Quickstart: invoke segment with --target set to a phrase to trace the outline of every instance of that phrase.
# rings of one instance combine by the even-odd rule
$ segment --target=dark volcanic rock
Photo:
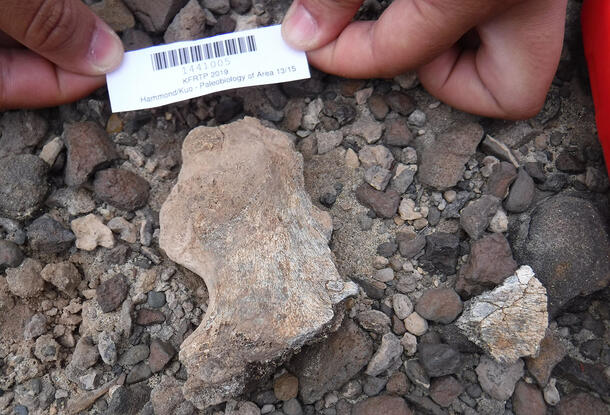
[[[310,404],[323,397],[326,392],[337,389],[354,376],[369,362],[373,352],[373,345],[370,337],[351,320],[346,319],[338,331],[330,335],[328,339],[320,343],[307,347],[288,364],[289,370],[297,376],[299,380],[301,398],[304,403]]]
[[[7,268],[15,268],[19,266],[23,260],[24,256],[18,245],[12,242],[4,240],[0,240],[0,273],[3,272]]]
[[[134,14],[137,19],[144,27],[148,32],[161,33],[166,29],[170,22],[180,9],[186,4],[188,0],[125,0],[125,3]]]
[[[465,164],[472,155],[474,154],[479,143],[483,137],[483,129],[479,124],[471,123],[467,123],[453,128],[445,132],[438,136],[434,143],[429,146],[423,151],[419,168],[418,176],[420,181],[424,184],[438,189],[443,190],[456,185],[461,178],[465,170]]]
[[[520,167],[517,178],[512,185],[508,196],[504,202],[504,207],[508,212],[519,213],[528,209],[532,203],[535,193],[535,189],[534,182],[525,169],[521,168]]]
[[[423,343],[418,345],[418,353],[420,362],[430,377],[438,377],[456,373],[459,371],[462,365],[462,361],[461,354],[450,346],[445,344],[431,344]]]
[[[399,240],[399,248],[400,254],[404,257],[408,259],[415,257],[418,253],[422,251],[426,245],[426,237],[423,235],[418,235],[411,239],[405,239]]]
[[[379,216],[385,218],[392,218],[397,212],[400,201],[400,195],[395,190],[391,189],[384,192],[377,190],[365,183],[363,183],[356,189],[356,198],[361,204],[371,209]]]
[[[50,216],[45,214],[31,223],[27,230],[27,234],[30,246],[33,250],[48,253],[60,253],[70,248],[75,238],[74,234]]]
[[[176,351],[172,345],[166,342],[156,339],[151,342],[150,349],[150,353],[148,359],[150,368],[153,373],[159,372],[161,370],[166,366],[176,353]]]
[[[549,301],[549,314],[554,315],[570,300],[575,297],[588,295],[607,286],[610,281],[610,240],[607,230],[603,225],[604,219],[591,202],[577,197],[565,195],[557,195],[539,204],[523,222],[513,221],[509,233],[517,262],[530,265],[547,290]]]
[[[129,171],[121,169],[111,168],[97,172],[93,183],[95,195],[102,200],[118,208],[129,211],[139,209],[145,205],[149,196],[149,185],[147,181],[138,175]]]
[[[16,155],[21,154],[31,153],[32,148],[36,146],[43,138],[46,134],[48,125],[46,120],[34,112],[28,111],[13,111],[9,112],[5,112],[0,119],[0,158],[10,154]]]
[[[513,258],[511,249],[507,240],[502,234],[497,233],[483,237],[477,241],[473,242],[470,255],[467,262],[460,270],[456,285],[456,289],[460,294],[466,298],[480,294],[484,291],[491,289],[500,284],[517,269],[518,265]]]
[[[383,139],[386,144],[390,146],[405,147],[409,145],[412,138],[412,134],[408,126],[407,121],[401,118],[393,118],[385,121],[386,126],[384,134]]]
[[[480,238],[500,206],[500,199],[492,195],[484,195],[477,199],[472,201],[461,211],[460,224],[472,239],[476,239]]]
[[[439,271],[448,275],[455,274],[457,262],[459,243],[459,238],[452,234],[441,232],[436,232],[426,237],[426,252],[423,258]]]
[[[97,124],[93,122],[81,122],[73,124],[66,125],[64,137],[65,143],[68,149],[67,161],[65,171],[65,183],[69,186],[78,186],[84,183],[92,172],[119,157],[112,143],[109,139],[106,132]]]
[[[456,378],[452,376],[445,376],[432,380],[430,390],[430,396],[436,403],[443,407],[448,407],[464,390],[464,388]]]
[[[507,193],[509,187],[517,177],[517,169],[510,163],[504,161],[497,164],[493,167],[492,173],[487,182],[484,192],[495,196],[500,199],[504,199]]]
[[[24,155],[6,156],[0,160],[0,215],[18,220],[27,219],[42,206],[48,192],[49,188],[46,175],[48,170],[46,163],[36,156],[25,154]]]
[[[129,286],[126,277],[121,274],[116,275],[116,276],[105,281],[98,286],[96,290],[96,299],[104,313],[116,310],[122,303],[127,296],[129,290]]]
[[[587,388],[603,396],[610,397],[610,381],[604,373],[605,367],[600,364],[593,364],[579,361],[568,356],[563,359],[553,370],[553,375],[565,379],[578,386]]]
[[[563,397],[557,407],[556,412],[557,415],[574,415],[578,414],[595,415],[608,415],[608,406],[601,400],[589,394],[580,392]]]
[[[394,111],[401,115],[407,116],[416,109],[415,104],[413,100],[410,96],[403,92],[397,91],[392,91],[386,94],[384,98],[389,107]]]

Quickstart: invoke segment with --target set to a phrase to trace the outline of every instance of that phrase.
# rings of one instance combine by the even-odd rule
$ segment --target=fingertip
[[[311,50],[318,47],[316,35],[318,31],[318,25],[315,19],[309,11],[299,2],[295,1],[287,12],[283,21],[281,30],[284,40],[292,47],[299,50]]]
[[[90,64],[91,70],[90,75],[102,75],[115,69],[119,66],[123,59],[124,49],[121,41],[117,34],[109,27],[105,23],[98,21],[92,37],[90,46],[87,57]]]

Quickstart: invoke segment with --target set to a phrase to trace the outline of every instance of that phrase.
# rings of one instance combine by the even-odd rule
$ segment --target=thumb
[[[293,47],[302,50],[313,50],[323,46],[336,38],[347,25],[356,13],[363,0],[294,0],[285,17],[282,24],[282,33],[285,41]]]
[[[99,75],[110,71],[118,66],[122,60],[123,46],[117,34],[79,0],[0,0],[0,6],[3,11],[0,15],[0,29],[23,45],[64,69],[77,73],[88,75]]]

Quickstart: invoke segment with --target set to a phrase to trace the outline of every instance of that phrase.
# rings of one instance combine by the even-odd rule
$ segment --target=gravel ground
[[[560,65],[542,112],[530,120],[514,122],[485,119],[455,111],[425,92],[411,73],[389,80],[346,80],[314,71],[310,80],[223,92],[152,110],[111,114],[105,89],[74,104],[44,110],[4,112],[0,122],[0,414],[270,414],[274,415],[473,414],[606,414],[610,412],[610,220],[608,179],[595,129],[593,108],[578,39],[579,2],[570,0],[565,45]],[[332,216],[334,229],[330,245],[340,275],[359,284],[359,295],[346,301],[346,317],[339,331],[306,347],[245,394],[217,407],[199,410],[183,398],[180,386],[189,376],[177,357],[181,342],[199,326],[208,304],[208,292],[200,277],[169,260],[159,246],[159,211],[180,172],[182,140],[193,127],[227,124],[248,114],[268,126],[291,133],[304,161],[305,186],[313,202]],[[215,0],[192,1],[174,21],[186,1],[105,0],[92,6],[121,34],[128,50],[171,40],[210,35],[280,22],[289,1]],[[490,343],[487,331],[468,335],[463,325],[474,324],[469,310],[484,295],[505,313],[500,326],[514,334],[504,343]],[[525,289],[509,277],[522,265],[530,265],[548,296],[548,326],[540,288]],[[499,301],[501,289],[516,290],[516,297],[539,299],[528,306]],[[378,15],[387,2],[367,1],[358,16],[369,19]],[[196,31],[188,24],[191,18],[207,22]],[[501,364],[488,355],[515,355]],[[538,355],[527,357],[541,340]]]

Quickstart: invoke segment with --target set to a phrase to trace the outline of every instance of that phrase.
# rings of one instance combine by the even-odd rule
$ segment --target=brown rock
[[[12,294],[22,298],[30,298],[38,296],[44,290],[44,281],[41,277],[42,265],[38,260],[27,258],[16,268],[8,268],[6,271],[6,280],[8,287]]]
[[[149,196],[149,185],[147,181],[138,175],[126,170],[114,168],[99,171],[95,176],[94,184],[94,192],[98,198],[120,209],[131,211],[141,208],[146,204]]]
[[[373,354],[373,345],[369,335],[362,330],[350,319],[346,319],[338,331],[330,335],[326,341],[307,347],[289,363],[290,370],[299,378],[301,400],[306,404],[311,404],[323,397],[326,392],[337,389],[354,376],[367,364]]]
[[[67,261],[53,264],[47,264],[41,272],[41,277],[52,284],[60,290],[72,297],[76,296],[76,289],[81,281],[82,280],[79,270],[71,263]]]
[[[147,31],[157,33],[163,32],[167,27],[171,20],[182,7],[186,4],[188,0],[125,0],[126,5],[128,6]]]
[[[383,120],[389,111],[389,108],[382,96],[375,94],[371,95],[367,101],[368,107],[375,119],[380,121]]]
[[[512,397],[513,409],[515,415],[546,415],[546,405],[542,393],[536,386],[528,384],[523,381],[519,381],[516,386]]]
[[[452,376],[443,376],[445,377],[436,378],[431,381],[430,390],[430,397],[438,404],[443,407],[448,407],[464,390],[464,389],[460,382]]]
[[[185,405],[185,400],[182,391],[182,384],[178,382],[175,378],[163,376],[159,384],[155,387],[151,393],[151,400],[155,415],[174,415],[180,413],[188,413],[192,414],[194,412],[191,408],[191,412],[179,412],[180,405]]]
[[[456,290],[464,297],[468,298],[481,293],[486,290],[491,289],[498,285],[507,277],[513,274],[517,267],[517,263],[513,258],[511,249],[509,243],[502,234],[496,233],[484,237],[472,243],[470,255],[466,264],[460,269],[456,286]]]
[[[395,396],[389,396],[380,396],[369,398],[356,404],[352,409],[351,415],[379,415],[383,414],[402,415],[412,415],[412,412],[407,405],[403,398]]]
[[[127,296],[129,290],[129,286],[126,278],[123,274],[119,274],[114,277],[101,283],[96,290],[96,299],[104,313],[110,312],[115,310],[120,306]]]
[[[557,335],[549,329],[547,329],[546,334],[540,344],[540,350],[538,356],[525,359],[528,370],[536,380],[542,387],[546,386],[551,375],[553,369],[565,356],[567,352],[564,346]]]
[[[607,415],[609,411],[608,405],[599,399],[587,393],[576,393],[564,397],[556,409],[556,415],[563,415]]]
[[[299,383],[298,378],[293,375],[289,373],[285,373],[274,380],[274,393],[277,399],[283,401],[287,401],[297,397]]]
[[[386,126],[383,138],[385,143],[390,146],[405,147],[409,145],[412,139],[412,134],[409,128],[406,120],[402,118],[394,118],[386,120],[385,124]]]
[[[517,170],[511,163],[505,162],[501,162],[493,166],[492,173],[487,182],[485,189],[485,194],[490,194],[502,200],[507,194],[510,185],[514,182],[517,177]]]
[[[407,393],[410,386],[410,382],[406,375],[402,372],[394,372],[390,377],[386,385],[386,389],[388,393],[398,395],[403,395]]]
[[[415,103],[411,97],[407,94],[403,92],[399,91],[392,91],[385,95],[384,99],[391,109],[401,115],[407,116],[416,109]]]
[[[101,18],[115,31],[120,32],[135,26],[135,20],[131,12],[121,0],[103,0],[98,3],[93,4],[90,6],[91,10]]]
[[[176,351],[172,345],[166,342],[156,339],[151,342],[150,347],[150,353],[148,359],[150,369],[154,373],[158,372],[164,368],[175,355]]]
[[[163,323],[166,318],[162,311],[157,310],[153,310],[144,308],[138,311],[137,316],[135,322],[139,325],[146,326]]]
[[[379,216],[385,218],[392,218],[397,212],[400,201],[400,195],[395,190],[391,189],[384,192],[377,190],[365,183],[363,183],[356,189],[356,198],[361,204],[371,209]]]
[[[342,280],[335,267],[328,247],[332,226],[331,216],[313,206],[304,187],[302,160],[286,133],[264,127],[258,120],[247,118],[227,125],[195,128],[185,139],[182,151],[183,165],[176,185],[162,207],[160,214],[160,246],[172,260],[183,265],[203,278],[210,293],[210,302],[200,327],[181,344],[180,357],[189,374],[184,390],[185,397],[201,409],[224,401],[243,392],[246,385],[268,374],[295,350],[337,327],[336,306],[348,297],[357,293],[357,285]]]
[[[421,316],[427,320],[448,324],[455,320],[462,310],[463,306],[461,299],[453,289],[449,288],[428,289],[420,298],[415,308],[416,312]]]
[[[118,157],[117,153],[103,128],[93,122],[82,122],[78,123],[66,125],[64,139],[68,152],[65,173],[65,183],[69,186],[78,186],[84,183],[91,173]]]
[[[456,126],[439,135],[433,144],[423,150],[418,177],[422,183],[435,188],[439,190],[443,190],[456,185],[461,178],[465,169],[465,164],[472,155],[474,154],[479,143],[483,137],[483,129],[479,124],[473,123],[467,123],[465,124]]]

